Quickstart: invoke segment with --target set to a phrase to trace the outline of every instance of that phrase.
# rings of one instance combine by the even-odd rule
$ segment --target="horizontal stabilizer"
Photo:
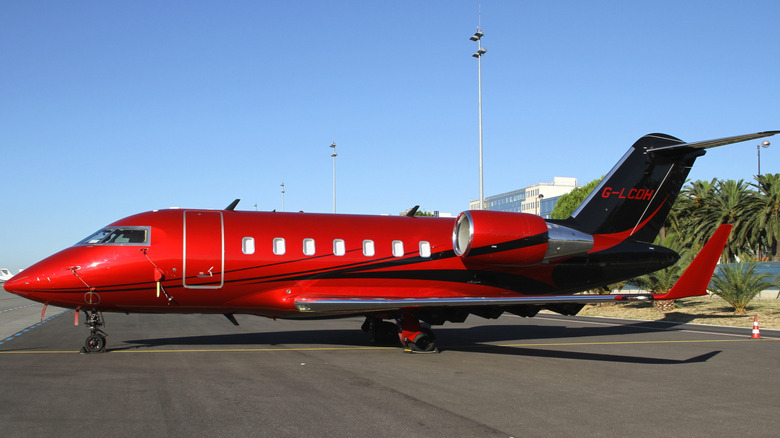
[[[723,138],[719,139],[687,143],[683,143],[674,145],[651,148],[646,149],[649,152],[687,148],[694,149],[706,149],[750,140],[772,136],[780,133],[780,131],[766,131],[757,133]]]

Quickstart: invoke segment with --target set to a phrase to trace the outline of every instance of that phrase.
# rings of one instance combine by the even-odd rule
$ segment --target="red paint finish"
[[[556,284],[556,271],[567,268],[565,259],[541,263],[546,247],[545,220],[527,215],[469,211],[476,230],[468,253],[458,256],[453,249],[454,218],[440,218],[190,210],[173,210],[142,213],[117,221],[108,227],[149,227],[149,242],[142,244],[80,244],[70,247],[28,268],[5,284],[7,290],[43,303],[87,310],[165,313],[243,313],[274,317],[296,317],[317,316],[300,312],[295,302],[297,296],[360,299],[416,299],[448,297],[521,297],[525,295],[561,294],[577,287],[567,284],[565,288]],[[284,238],[284,253],[275,253],[274,240]],[[245,237],[254,240],[253,251],[245,254]],[[305,241],[313,241],[314,253],[305,252]],[[366,241],[372,242],[373,252],[365,253]],[[583,278],[583,287],[591,287],[589,278]],[[421,253],[421,242],[431,250]],[[339,251],[335,250],[334,239],[339,241]],[[397,252],[400,241],[404,253]]]
[[[407,296],[431,296],[446,290],[448,295],[465,295],[472,289],[481,290],[486,288],[403,278],[403,271],[464,270],[462,262],[451,254],[451,236],[454,219],[347,215],[186,210],[165,210],[138,214],[118,221],[108,226],[150,226],[150,242],[146,245],[75,245],[28,268],[4,285],[8,290],[35,300],[63,307],[83,306],[108,311],[191,313],[253,313],[268,316],[282,316],[297,312],[292,299],[299,294],[339,291],[359,295],[398,295],[398,288],[404,288]],[[241,243],[246,236],[255,239],[254,254],[244,254]],[[273,254],[273,238],[285,239],[285,254]],[[344,240],[344,256],[333,255],[333,239]],[[304,239],[313,239],[316,248],[313,255],[304,255]],[[419,246],[421,241],[428,242],[432,253],[430,257],[420,257]],[[363,254],[364,240],[372,240],[375,251],[370,257]],[[157,279],[173,300],[170,304],[164,295],[157,297]],[[393,241],[403,241],[403,253],[400,257],[393,253]],[[78,277],[68,267],[75,267]]]

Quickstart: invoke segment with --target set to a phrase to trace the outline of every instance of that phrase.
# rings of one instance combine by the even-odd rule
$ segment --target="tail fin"
[[[780,131],[768,131],[759,133],[693,143],[685,143],[674,137],[663,134],[649,134],[638,140],[566,222],[567,225],[589,234],[613,235],[621,239],[630,238],[639,241],[652,242],[660,230],[696,159],[706,153],[704,149],[774,135]]]

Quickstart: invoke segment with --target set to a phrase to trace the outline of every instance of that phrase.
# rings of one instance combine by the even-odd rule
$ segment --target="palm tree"
[[[710,285],[710,290],[715,294],[720,296],[732,306],[735,310],[735,314],[744,314],[748,303],[761,291],[775,285],[765,280],[768,278],[768,274],[760,274],[755,272],[756,263],[737,263],[739,264],[720,265],[720,270],[712,279]]]
[[[692,211],[690,218],[693,222],[693,226],[689,233],[693,236],[697,244],[701,244],[703,240],[709,238],[720,225],[726,223],[734,225],[734,229],[728,244],[724,250],[724,258],[728,261],[735,261],[736,257],[746,252],[751,252],[750,244],[751,240],[751,222],[757,211],[756,193],[748,189],[748,185],[742,180],[737,181],[729,180],[718,180],[715,185],[710,198],[704,201],[702,206]]]
[[[692,182],[685,186],[675,202],[666,221],[665,227],[678,236],[685,247],[689,247],[694,244],[696,240],[692,231],[695,224],[698,223],[698,218],[705,207],[711,203],[714,195],[717,178],[710,181],[705,181],[699,180]],[[662,233],[662,239],[666,236]]]
[[[670,221],[672,229],[681,236],[690,236],[689,230],[693,225],[701,214],[702,209],[704,209],[711,203],[715,193],[715,188],[718,182],[717,178],[713,178],[712,181],[695,181],[684,187],[673,207],[670,215],[673,219]]]
[[[780,261],[780,174],[765,174],[756,176],[756,183],[750,184],[758,190],[758,195],[756,198],[756,209],[752,226],[753,230],[753,240],[757,243],[759,250],[763,247],[770,257],[772,261]]]

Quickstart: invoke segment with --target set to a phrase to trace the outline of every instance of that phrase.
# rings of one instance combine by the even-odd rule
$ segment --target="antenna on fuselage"
[[[227,211],[233,211],[236,207],[240,201],[240,199],[236,199],[228,205],[225,209]]]

